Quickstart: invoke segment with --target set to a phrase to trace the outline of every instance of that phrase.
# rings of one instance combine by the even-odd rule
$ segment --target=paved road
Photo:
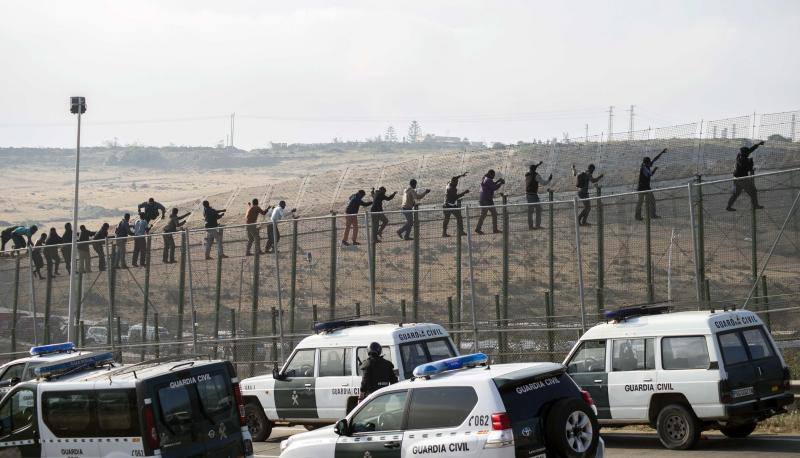
[[[703,438],[694,450],[680,452],[667,450],[662,447],[656,435],[652,433],[620,433],[605,431],[603,436],[607,446],[607,456],[611,458],[624,457],[671,458],[700,457],[708,458],[750,457],[759,454],[768,457],[800,457],[800,436],[774,435],[754,435],[746,439],[729,439],[717,433],[704,434]],[[255,444],[256,458],[274,458],[280,454],[279,442],[292,434],[305,431],[305,428],[275,428],[269,441]]]

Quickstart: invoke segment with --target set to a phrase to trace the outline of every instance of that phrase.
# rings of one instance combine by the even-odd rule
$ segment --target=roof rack
[[[318,322],[313,325],[313,331],[317,334],[331,332],[341,329],[353,327],[365,326],[377,324],[379,323],[375,320],[357,319],[339,319],[325,322]]]
[[[121,375],[153,365],[170,362],[179,361],[190,359],[201,359],[206,358],[211,359],[209,355],[193,354],[188,354],[186,355],[176,355],[152,359],[124,366],[105,375],[109,377],[119,375]]]
[[[624,321],[630,318],[642,316],[658,315],[659,314],[669,313],[670,309],[670,305],[661,304],[657,305],[643,305],[623,308],[616,310],[606,311],[604,315],[607,320],[616,321]]]
[[[413,378],[429,378],[434,375],[440,374],[444,372],[466,368],[470,368],[488,364],[488,356],[483,353],[472,353],[474,354],[462,355],[418,365],[413,371]]]

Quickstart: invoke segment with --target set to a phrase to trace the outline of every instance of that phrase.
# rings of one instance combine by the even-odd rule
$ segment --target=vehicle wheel
[[[323,425],[311,424],[305,424],[304,427],[307,431],[312,431],[317,429],[321,427]]]
[[[757,425],[756,421],[751,423],[721,426],[720,430],[724,435],[730,438],[744,438],[748,436],[753,432]]]
[[[657,431],[661,442],[666,448],[674,450],[684,450],[692,448],[699,439],[701,432],[701,425],[694,415],[686,406],[678,404],[672,404],[663,408],[659,413],[657,419]]]
[[[599,425],[593,411],[581,400],[570,398],[557,401],[551,409],[547,417],[546,428],[546,435],[549,445],[561,456],[569,458],[577,458],[593,456],[599,440]]]
[[[254,442],[262,442],[267,440],[270,436],[273,424],[267,419],[264,411],[258,403],[253,401],[250,401],[245,404],[245,416],[250,433]]]

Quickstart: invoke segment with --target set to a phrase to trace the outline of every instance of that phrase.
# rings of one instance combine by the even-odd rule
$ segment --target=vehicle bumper
[[[725,407],[725,417],[730,420],[737,419],[754,419],[758,420],[765,419],[777,414],[784,412],[786,406],[791,404],[794,400],[793,394],[789,392],[764,399]]]

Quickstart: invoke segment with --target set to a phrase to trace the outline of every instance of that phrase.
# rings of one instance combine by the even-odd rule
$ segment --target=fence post
[[[328,316],[331,321],[335,318],[336,298],[336,278],[337,256],[337,230],[336,213],[331,211],[331,223],[330,246],[330,259],[329,282],[329,307]]]
[[[236,323],[236,312],[234,308],[229,309],[230,313],[230,317],[231,341],[231,350],[232,360],[235,365],[238,360],[237,349],[236,336],[237,332]]]
[[[142,327],[142,348],[140,356],[140,361],[144,361],[147,351],[147,327],[149,307],[150,274],[151,266],[151,258],[152,236],[148,236],[146,240],[145,255],[145,273],[143,293],[144,297]],[[159,332],[156,328],[154,332]]]
[[[758,272],[757,249],[757,219],[756,208],[751,205],[751,265],[753,282],[758,283]],[[753,298],[755,303],[759,304],[759,296],[757,293],[758,288],[756,288],[756,293]]]
[[[576,254],[578,271],[578,280],[579,298],[581,317],[581,324],[582,332],[586,332],[586,319],[584,295],[583,278],[582,253],[581,245],[580,228],[578,217],[578,198],[573,196],[573,209],[575,229]]]
[[[115,316],[115,334],[116,334],[115,338],[116,346],[118,350],[115,353],[115,358],[122,362],[122,355],[123,351],[121,347],[122,342],[121,339],[121,319],[119,316]]]
[[[502,225],[503,227],[502,240],[502,312],[501,318],[504,328],[508,318],[509,296],[509,251],[510,225],[508,209],[508,199],[506,194],[502,194]],[[506,336],[504,335],[503,345],[505,349],[505,342]]]
[[[647,300],[649,304],[655,302],[654,293],[653,275],[652,262],[652,250],[651,227],[651,200],[653,197],[652,191],[649,191],[645,198],[646,208],[645,223],[645,227],[646,273]]]
[[[372,217],[370,212],[366,211],[364,215],[366,234],[368,253],[368,259],[370,291],[370,314],[375,316],[376,298],[376,291],[375,289],[376,283],[375,279],[376,273],[375,263],[376,257],[375,253],[376,249],[375,243],[376,237],[372,234],[375,229],[371,224]]]
[[[448,296],[447,301],[447,306],[448,326],[448,330],[452,331],[454,328],[454,324],[453,303],[452,296]]]
[[[702,287],[708,284],[705,277],[705,259],[704,236],[703,193],[702,186],[698,186],[697,191],[697,238],[698,260],[698,264],[700,279],[701,280],[700,285]],[[702,176],[697,176],[697,182],[702,183]],[[711,295],[707,292],[702,294],[702,296],[707,298]],[[705,306],[707,309],[710,304],[706,302]]]
[[[44,321],[44,333],[43,342],[45,345],[51,343],[51,330],[50,321],[52,297],[52,270],[53,272],[52,261],[47,266],[47,273],[45,298]]]
[[[498,360],[502,363],[504,360],[504,336],[501,329],[502,327],[501,322],[502,324],[501,304],[500,295],[495,295],[495,302],[496,328]]]
[[[355,302],[355,308],[354,313],[356,317],[360,317],[361,315],[361,311],[360,302],[356,301],[358,302]]]
[[[78,347],[81,348],[81,347],[85,347],[85,333],[86,329],[85,327],[85,323],[82,319],[78,323]]]
[[[463,299],[462,248],[462,230],[459,230],[456,239],[456,276],[455,280],[456,296],[455,302],[456,312],[456,321],[459,332],[461,328],[461,318]],[[457,333],[456,347],[460,348],[461,334]],[[459,200],[459,206],[458,211],[461,212],[461,203]]]
[[[468,262],[470,281],[471,306],[473,339],[473,351],[478,352],[479,336],[477,322],[475,288],[474,269],[471,236],[470,208],[466,206],[466,228],[468,248]]]
[[[107,323],[107,345],[113,345],[113,327],[114,305],[114,293],[117,252],[117,243],[115,243],[109,247],[110,243],[107,237],[105,241],[107,260],[107,280],[108,300]],[[76,256],[78,253],[72,253],[72,256]]]
[[[401,322],[405,323],[407,321],[406,318],[407,317],[406,312],[406,301],[405,299],[401,299],[400,303],[401,309]]]
[[[318,313],[317,304],[312,304],[312,316],[313,324],[316,324],[318,321]]]
[[[197,329],[198,325],[197,316],[197,312],[194,300],[193,291],[193,274],[191,252],[189,242],[189,230],[187,227],[185,230],[187,240],[186,261],[189,284],[189,302],[191,310],[192,330],[192,337],[194,352],[197,352]],[[219,230],[218,249],[218,258],[222,257],[221,254],[222,240],[223,238],[221,233],[222,229],[214,229]]]
[[[183,341],[183,325],[185,309],[185,288],[186,266],[186,253],[188,248],[187,233],[186,231],[181,231],[181,249],[179,267],[178,301],[178,317],[176,335],[176,341]],[[177,351],[178,355],[182,354],[182,345],[179,345]],[[157,313],[154,313],[154,326],[156,321]],[[153,335],[157,337],[160,333],[156,332]],[[157,352],[160,350],[158,344],[156,347]]]
[[[603,201],[599,198],[597,201],[597,287],[596,291],[597,313],[597,317],[602,317],[604,310],[604,279],[605,275],[604,262],[604,222]],[[596,191],[597,197],[601,197],[602,193],[601,187],[597,186]]]
[[[18,252],[14,254],[15,260],[14,283],[12,310],[11,333],[11,352],[15,354],[16,350],[17,322],[19,300],[20,266],[20,257]]]
[[[277,317],[278,313],[275,307],[271,307],[271,341],[270,362],[275,363],[278,357],[276,334],[277,334]]]
[[[278,306],[277,311],[278,317],[278,329],[280,341],[279,354],[281,361],[285,361],[284,354],[284,337],[283,318],[282,295],[282,287],[280,275],[280,268],[278,244],[278,222],[274,222],[272,225],[273,234],[275,243],[274,244],[273,249],[275,264],[275,273],[277,300]]]
[[[771,321],[770,312],[769,299],[767,291],[767,277],[764,275],[761,276],[762,283],[763,297],[764,307],[763,309],[767,327],[771,332]]]
[[[154,336],[155,348],[154,350],[156,359],[160,358],[160,343],[159,320],[159,313],[155,311],[153,315],[154,329]],[[181,348],[180,344],[178,348]]]
[[[29,274],[30,296],[30,307],[31,313],[33,317],[33,329],[34,345],[38,345],[39,343],[37,332],[37,327],[36,323],[37,319],[37,314],[35,296],[34,278],[33,274],[34,270],[34,266],[32,254],[32,247],[28,246],[27,253],[28,251]]]
[[[252,290],[251,315],[251,330],[250,337],[254,337],[258,335],[258,312],[259,298],[260,276],[260,250],[255,250],[254,252]],[[256,346],[258,342],[252,340],[250,347],[249,362],[250,360],[249,372],[251,375],[255,373],[255,368]]]
[[[413,211],[413,259],[412,270],[412,318],[414,322],[418,322],[418,311],[420,299],[420,286],[419,282],[420,268],[420,242],[419,238],[420,234],[418,205],[415,205]]]
[[[77,276],[77,283],[76,290],[77,288],[76,296],[75,323],[79,322],[81,318],[82,309],[83,293],[83,284],[82,280],[83,274],[81,271],[76,272]]]
[[[553,318],[551,298],[550,292],[545,292],[546,321],[547,329],[547,334],[548,356],[549,361],[554,362],[554,337],[553,324],[554,326]]]
[[[555,308],[555,298],[554,291],[555,293],[554,268],[555,261],[554,248],[554,206],[553,202],[554,198],[554,194],[552,190],[548,190],[549,204],[548,209],[549,217],[548,240],[548,265],[549,293],[551,316],[553,311]]]
[[[217,244],[217,252],[216,267],[215,286],[214,321],[213,334],[215,341],[219,340],[221,306],[221,293],[223,248],[222,239],[221,237]],[[215,359],[217,358],[218,348],[218,342],[215,342],[213,354]],[[196,326],[197,320],[194,307],[193,308],[193,326]],[[260,250],[260,247],[256,247],[256,251]],[[192,276],[190,272],[190,284]],[[197,352],[196,347],[194,352]]]
[[[290,265],[290,274],[289,319],[289,330],[290,334],[295,334],[295,328],[296,299],[297,267],[298,235],[298,220],[293,218],[292,221],[292,231]]]

